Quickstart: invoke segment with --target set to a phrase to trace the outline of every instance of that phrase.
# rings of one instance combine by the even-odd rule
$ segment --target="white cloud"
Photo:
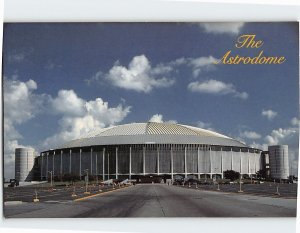
[[[234,23],[200,23],[200,25],[207,33],[220,34],[231,34],[235,35],[239,33],[241,33],[240,32],[244,25],[245,24],[240,22],[236,22]]]
[[[300,120],[297,118],[295,117],[291,119],[291,124],[294,126],[298,126],[299,128],[300,124]]]
[[[172,67],[161,64],[153,68],[145,55],[141,55],[139,56],[135,56],[129,64],[128,68],[122,66],[117,63],[113,66],[105,76],[106,80],[107,80],[115,86],[129,90],[133,90],[138,92],[142,92],[149,93],[153,88],[157,88],[168,87],[174,84],[175,80],[164,76],[167,75],[172,71]],[[102,74],[98,72],[97,76]]]
[[[207,123],[202,121],[198,121],[197,123],[197,127],[213,131],[215,130],[211,127],[212,124],[211,123]]]
[[[295,174],[297,170],[298,166],[299,148],[299,131],[298,127],[289,127],[285,128],[281,128],[272,130],[270,134],[265,137],[265,142],[269,145],[288,145],[289,147],[289,159],[293,170],[293,174]]]
[[[20,147],[25,147],[17,141],[22,138],[22,136],[15,127],[35,117],[36,115],[42,107],[42,105],[45,95],[37,95],[33,93],[37,88],[36,82],[32,80],[28,80],[27,82],[22,82],[15,79],[14,80],[4,77],[3,85],[4,99],[3,97],[4,105],[4,170],[4,174],[5,178],[10,178],[14,177],[14,160],[15,148]]]
[[[208,71],[212,70],[215,65],[218,65],[214,62],[216,62],[219,60],[211,56],[207,56],[209,57],[188,58],[181,58],[177,59],[174,61],[170,62],[170,65],[175,67],[177,66],[186,65],[192,67],[193,76],[196,77],[204,70]]]
[[[14,54],[9,54],[8,57],[8,61],[11,62],[22,62],[25,58],[25,53],[12,53]]]
[[[292,170],[289,172],[292,174],[297,174],[298,170],[299,144],[299,129],[297,123],[298,122],[299,124],[299,120],[298,118],[294,118],[292,119],[291,120],[291,126],[284,128],[273,129],[269,134],[263,137],[257,139],[255,139],[260,141],[254,141],[248,146],[255,148],[261,149],[264,150],[268,150],[268,146],[273,145],[288,145],[290,166]]]
[[[262,116],[266,117],[270,120],[271,120],[276,117],[278,113],[270,109],[268,110],[262,110]]]
[[[163,121],[163,116],[160,114],[156,114],[152,116],[149,120],[149,122],[151,122],[162,123]]]
[[[177,122],[178,121],[174,120],[163,121],[163,115],[161,114],[154,114],[149,120],[149,122],[163,123],[163,122],[167,123],[171,123],[176,124]]]
[[[250,139],[257,139],[261,138],[261,135],[253,131],[245,131],[241,133],[240,132],[240,137]]]
[[[53,110],[57,113],[62,113],[62,114],[78,116],[82,116],[84,115],[85,101],[80,98],[79,98],[73,90],[60,90],[57,97],[51,101]]]
[[[216,62],[219,60],[211,56],[208,57],[201,57],[189,60],[189,64],[193,67],[193,76],[196,77],[200,74],[203,69],[210,70],[214,67],[215,63]]]
[[[189,91],[196,92],[210,94],[220,95],[224,95],[231,94],[235,97],[243,99],[247,99],[249,95],[245,92],[238,92],[233,84],[228,83],[228,84],[223,82],[211,79],[206,81],[202,82],[197,81],[189,83],[188,88]]]
[[[277,129],[274,129],[270,134],[265,137],[265,141],[266,141],[268,145],[272,145],[285,144],[290,142],[292,138],[296,135],[298,136],[297,133],[298,133],[296,128],[281,128]]]
[[[46,149],[52,148],[56,146],[61,145],[65,142],[78,138],[83,135],[91,131],[112,125],[113,125],[123,120],[130,112],[130,106],[125,107],[121,104],[115,107],[109,107],[108,103],[103,101],[101,98],[97,98],[94,100],[87,101],[77,96],[77,94],[72,90],[60,90],[57,97],[52,100],[52,106],[54,113],[63,115],[59,122],[60,130],[55,134],[45,139],[43,143],[42,142],[42,147]]]

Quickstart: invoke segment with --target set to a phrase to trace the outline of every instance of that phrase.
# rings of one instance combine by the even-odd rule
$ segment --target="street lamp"
[[[84,194],[90,194],[90,192],[88,192],[88,183],[89,179],[88,174],[88,169],[83,170],[87,173],[86,174],[85,180],[86,186],[85,184],[86,188]]]
[[[238,192],[241,193],[243,192],[241,182],[242,174],[240,174],[240,178],[239,185],[240,183],[240,188]]]
[[[51,188],[53,185],[53,171],[48,171],[49,174],[50,172],[50,176]]]

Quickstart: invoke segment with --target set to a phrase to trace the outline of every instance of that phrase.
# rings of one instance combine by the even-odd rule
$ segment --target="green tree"
[[[224,174],[225,179],[230,179],[231,181],[236,180],[240,178],[240,173],[233,170],[226,170],[224,173]]]
[[[264,169],[260,170],[256,172],[257,178],[261,178],[259,179],[263,178],[266,178],[266,171],[267,170]]]

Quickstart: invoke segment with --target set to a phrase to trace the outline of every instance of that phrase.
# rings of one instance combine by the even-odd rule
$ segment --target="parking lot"
[[[296,198],[281,198],[277,196],[264,196],[250,195],[246,192],[242,193],[224,192],[208,190],[201,188],[177,186],[164,184],[139,184],[120,188],[105,187],[104,191],[100,193],[96,190],[92,190],[89,195],[84,194],[83,188],[78,189],[78,196],[72,199],[72,187],[67,187],[50,191],[39,188],[40,202],[36,203],[32,202],[32,193],[35,189],[31,187],[22,190],[22,193],[18,192],[8,192],[11,196],[5,198],[13,201],[6,201],[4,208],[4,216],[8,218],[61,218],[72,217],[76,218],[101,217],[296,217],[296,206],[297,202]],[[22,202],[18,201],[21,197]]]
[[[223,192],[237,193],[239,192],[241,188],[242,192],[239,193],[244,194],[248,194],[260,196],[265,196],[283,198],[297,198],[297,184],[285,184],[287,183],[282,184],[274,183],[252,184],[242,184],[240,188],[240,184],[225,184],[217,185],[219,184],[198,185],[186,183],[183,187],[183,185],[175,184],[176,186],[184,188],[198,189],[214,191]]]
[[[16,187],[12,188],[8,187],[4,188],[4,202],[6,203],[19,201],[24,202],[33,202],[36,197],[41,202],[69,201],[73,201],[73,200],[87,196],[92,195],[103,192],[114,190],[125,187],[126,186],[112,185],[98,185],[94,184],[86,186],[82,183],[81,184],[69,185],[59,185],[51,187],[51,185],[47,184],[30,186]]]

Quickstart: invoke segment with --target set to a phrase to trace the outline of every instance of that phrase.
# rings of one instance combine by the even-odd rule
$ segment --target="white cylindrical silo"
[[[33,169],[35,156],[35,152],[33,148],[16,148],[15,151],[15,179],[22,182],[25,181],[31,181],[33,178]]]
[[[277,145],[273,146],[269,146],[268,149],[269,153],[270,173],[270,177],[276,179],[288,179],[289,175],[290,175],[289,170],[289,162],[288,149],[288,145]]]

